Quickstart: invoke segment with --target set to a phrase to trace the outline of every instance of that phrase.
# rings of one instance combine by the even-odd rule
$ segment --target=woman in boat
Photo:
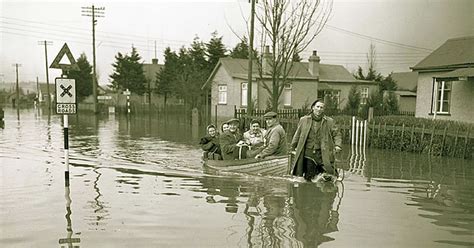
[[[207,133],[205,137],[201,138],[200,143],[201,147],[204,152],[203,158],[207,159],[211,159],[216,160],[222,159],[221,155],[221,151],[219,143],[219,134],[215,126],[211,124],[207,126]]]
[[[266,133],[266,130],[260,127],[260,125],[259,121],[254,119],[250,123],[250,129],[243,134],[244,140],[251,148],[252,150],[255,149],[264,145],[264,137]]]
[[[311,181],[318,174],[325,172],[333,176],[338,176],[334,166],[335,152],[341,152],[341,135],[335,122],[332,118],[324,115],[324,103],[317,99],[311,106],[312,112],[309,114],[300,118],[297,129],[290,145],[291,150],[295,152],[295,156],[292,162],[292,174],[296,176],[303,176],[306,180]]]

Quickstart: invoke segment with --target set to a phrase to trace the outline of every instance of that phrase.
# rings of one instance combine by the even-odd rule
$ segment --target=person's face
[[[257,132],[260,128],[259,124],[258,123],[255,123],[251,124],[251,131],[253,132]]]
[[[274,126],[272,125],[276,122],[276,118],[267,118],[266,120],[265,118],[266,125],[267,127]]]
[[[229,130],[229,124],[223,124],[222,128],[224,132],[228,130]]]
[[[208,132],[211,137],[214,137],[216,134],[216,129],[212,127],[208,129]]]
[[[319,116],[323,114],[324,113],[325,105],[323,102],[318,102],[313,106],[312,110],[314,114],[314,115]]]
[[[229,123],[229,131],[233,133],[237,131],[238,127],[238,122],[231,122],[233,123]]]

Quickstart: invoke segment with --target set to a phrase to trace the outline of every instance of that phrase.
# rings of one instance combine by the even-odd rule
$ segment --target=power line
[[[422,51],[431,52],[434,50],[432,49],[424,48],[401,43],[391,41],[374,37],[362,34],[344,29],[340,28],[327,24],[325,25],[330,29],[340,32],[344,33],[361,38],[368,40],[375,41],[384,44],[402,48],[415,50]]]

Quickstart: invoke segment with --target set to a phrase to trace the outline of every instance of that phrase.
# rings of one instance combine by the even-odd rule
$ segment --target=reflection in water
[[[200,179],[207,192],[206,202],[212,204],[224,204],[224,210],[231,214],[239,214],[239,206],[243,205],[242,211],[247,222],[246,234],[241,237],[241,246],[252,247],[316,247],[320,244],[335,240],[326,234],[338,231],[337,225],[339,220],[339,208],[342,200],[344,188],[342,182],[338,182],[336,187],[333,183],[324,185],[312,183],[306,183],[294,184],[284,179],[272,180],[258,178],[253,181],[229,180],[225,178],[205,177]],[[215,201],[216,197],[225,199]]]
[[[105,203],[100,199],[102,196],[99,186],[99,180],[102,175],[98,169],[99,168],[94,168],[92,171],[96,174],[95,181],[94,179],[93,186],[94,190],[96,194],[93,201],[91,201],[87,202],[91,205],[91,207],[94,211],[94,215],[96,215],[91,218],[91,221],[90,226],[95,227],[96,231],[100,228],[100,230],[105,230],[106,221],[105,223],[105,221],[108,215],[108,211],[104,205]]]
[[[61,238],[59,239],[59,243],[61,247],[66,247],[70,248],[75,247],[79,247],[80,239],[81,238],[73,238],[73,233],[71,215],[72,215],[71,206],[72,201],[70,195],[70,188],[68,185],[65,189],[66,209],[66,213],[65,217],[67,222],[67,229],[66,227],[67,234],[66,238]]]

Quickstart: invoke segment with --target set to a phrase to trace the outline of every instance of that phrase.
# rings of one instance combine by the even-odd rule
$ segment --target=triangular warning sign
[[[65,70],[79,70],[79,68],[70,50],[67,45],[67,43],[65,43],[53,61],[50,66],[50,68],[53,68]],[[65,60],[63,59],[64,55],[66,55],[68,60],[69,60],[70,64],[67,64],[61,63]]]

